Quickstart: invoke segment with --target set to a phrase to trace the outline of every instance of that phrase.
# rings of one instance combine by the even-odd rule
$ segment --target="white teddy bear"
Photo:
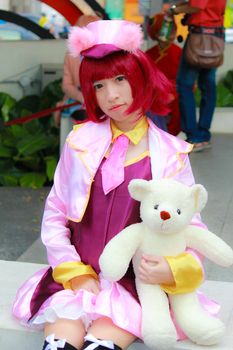
[[[185,251],[186,247],[193,248],[212,261],[219,265],[227,267],[233,263],[233,250],[221,239],[209,231],[190,224],[193,215],[200,212],[207,203],[207,192],[202,185],[197,184],[190,187],[173,180],[167,179],[146,181],[146,180],[137,179],[130,181],[129,190],[131,197],[141,202],[140,207],[140,214],[142,222],[128,226],[113,238],[106,246],[100,258],[100,267],[105,278],[111,281],[118,281],[123,277],[127,270],[131,259],[133,259],[133,265],[136,278],[136,287],[142,309],[142,334],[144,342],[148,347],[161,350],[171,349],[176,343],[177,335],[175,327],[170,316],[168,298],[169,298],[177,322],[186,335],[194,342],[201,345],[212,345],[217,343],[223,336],[225,329],[224,324],[218,319],[207,314],[204,309],[200,306],[196,292],[168,296],[158,285],[142,283],[137,277],[138,268],[141,261],[142,254],[161,256],[175,256]]]

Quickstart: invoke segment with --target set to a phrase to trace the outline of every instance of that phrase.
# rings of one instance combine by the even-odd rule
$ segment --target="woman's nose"
[[[107,88],[107,97],[109,101],[113,101],[117,99],[119,97],[119,93],[117,88],[118,87],[114,86],[114,84],[109,84],[109,86]]]

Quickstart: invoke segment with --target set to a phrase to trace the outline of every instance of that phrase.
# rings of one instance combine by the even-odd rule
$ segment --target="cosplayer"
[[[131,266],[123,279],[118,282],[110,283],[101,276],[98,260],[107,242],[126,226],[139,221],[139,202],[134,201],[130,196],[127,189],[129,181],[134,178],[155,179],[170,177],[191,186],[194,180],[188,157],[191,145],[159,129],[145,116],[145,112],[151,110],[158,114],[166,114],[170,88],[166,79],[139,48],[142,40],[141,26],[125,21],[93,21],[84,28],[73,28],[69,38],[69,49],[74,56],[81,54],[80,81],[89,120],[75,127],[68,136],[54,176],[54,184],[47,199],[42,224],[42,240],[46,247],[50,267],[40,270],[21,287],[17,294],[13,309],[13,315],[26,325],[32,327],[42,327],[45,335],[44,350],[55,349],[125,349],[137,338],[141,338],[141,310],[135,290],[134,277]],[[172,289],[174,294],[182,290],[191,291],[197,288],[203,280],[203,272],[200,260],[193,251],[187,251],[183,257],[178,256],[171,261],[167,258],[149,256],[141,262],[141,279],[147,283],[157,283],[166,285],[166,290]],[[192,224],[204,227],[199,216],[194,216]],[[191,285],[187,284],[186,273],[193,274]]]
[[[145,52],[153,60],[156,65],[164,74],[171,83],[175,86],[176,84],[176,78],[178,70],[182,49],[177,45],[174,42],[176,35],[176,26],[174,26],[169,38],[165,41],[160,39],[160,35],[162,24],[163,26],[164,14],[162,13],[157,13],[152,17],[148,26],[148,33],[151,39],[157,41],[157,44],[152,47]],[[173,99],[169,106],[170,106],[170,111],[168,120],[166,121],[167,127],[168,132],[174,135],[178,135],[181,130],[180,121],[180,115],[178,99],[178,95],[176,91],[174,91]]]

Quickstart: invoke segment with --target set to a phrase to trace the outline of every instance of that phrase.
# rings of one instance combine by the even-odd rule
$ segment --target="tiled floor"
[[[8,188],[0,187],[0,259],[5,260],[16,260],[41,263],[46,262],[46,255],[39,238],[40,233],[40,223],[43,211],[44,201],[49,189],[35,190],[16,188]],[[205,186],[209,194],[209,199],[207,205],[202,214],[203,220],[208,226],[210,230],[221,237],[233,247],[233,134],[214,134],[212,140],[212,149],[203,152],[190,154],[190,158],[196,180],[196,182]],[[207,278],[212,280],[233,281],[233,268],[227,269],[221,268],[211,263],[206,262],[206,270]]]

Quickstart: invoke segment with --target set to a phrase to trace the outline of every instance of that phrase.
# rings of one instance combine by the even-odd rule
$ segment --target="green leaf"
[[[10,158],[12,157],[14,152],[13,151],[13,150],[5,146],[1,143],[0,144],[0,157],[3,158]]]
[[[216,106],[219,107],[229,107],[233,106],[233,94],[226,86],[221,83],[219,83],[217,87],[217,99]]]
[[[50,108],[53,106],[55,106],[56,102],[62,100],[64,94],[61,87],[61,79],[58,79],[46,85],[42,92],[41,96],[40,109],[43,109]]]
[[[12,159],[7,158],[5,159],[0,159],[0,174],[9,173],[10,169],[12,169],[14,165],[14,163]]]
[[[10,117],[9,115],[10,111],[15,104],[16,102],[16,100],[8,94],[6,93],[0,92],[0,102],[1,114],[4,121],[5,122],[9,121]]]
[[[200,91],[197,87],[194,92],[194,94],[196,105],[197,106],[199,107],[200,105],[201,96]]]
[[[47,148],[50,144],[50,140],[49,137],[43,134],[38,134],[36,135],[29,135],[17,143],[17,147],[19,154],[26,155],[24,156],[30,155]]]
[[[42,133],[48,130],[44,130],[43,126],[38,119],[33,119],[35,120],[31,120],[31,121],[24,124],[24,128],[26,129],[29,134],[33,134]]]
[[[29,187],[35,189],[40,188],[45,184],[46,180],[46,175],[41,173],[37,173],[33,172],[35,173],[27,173],[20,177],[20,181],[19,179],[20,185],[22,187]]]
[[[14,166],[14,162],[10,159],[0,159],[0,184],[4,186],[18,186],[19,184],[18,179],[19,181],[20,176],[22,176],[22,171],[18,169],[18,168]]]
[[[30,134],[29,133],[26,128],[22,125],[13,125],[10,127],[10,131],[15,139],[15,141],[17,141],[26,137]]]
[[[41,165],[42,161],[40,156],[38,155],[40,154],[36,155],[35,154],[33,155],[26,156],[18,155],[14,156],[13,159],[19,166],[19,163],[21,168],[22,166],[27,169],[29,169],[35,171],[40,171],[42,167]]]
[[[4,186],[18,186],[18,180],[15,176],[11,175],[7,174],[9,175],[0,175],[0,184]]]
[[[221,81],[222,84],[232,93],[233,93],[233,70],[229,70]]]
[[[46,158],[45,156],[46,168],[46,172],[47,176],[50,181],[53,180],[54,173],[57,165],[57,158],[53,156],[47,156]]]
[[[13,108],[10,111],[10,118],[13,119],[14,119],[32,114],[38,111],[39,110],[40,98],[39,96],[35,95],[29,95],[22,98],[15,103]]]

